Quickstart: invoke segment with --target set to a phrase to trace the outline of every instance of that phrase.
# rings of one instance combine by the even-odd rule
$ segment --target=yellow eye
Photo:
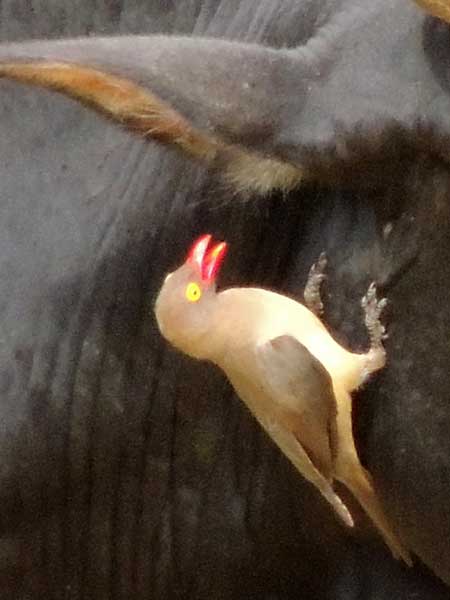
[[[187,286],[185,292],[186,299],[191,302],[195,302],[199,300],[201,297],[202,293],[201,289],[198,284],[194,282],[190,282]]]

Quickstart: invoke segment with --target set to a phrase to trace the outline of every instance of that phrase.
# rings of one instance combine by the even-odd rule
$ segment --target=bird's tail
[[[375,492],[370,475],[360,464],[352,469],[349,476],[340,479],[350,490],[361,505],[380,533],[396,559],[401,558],[408,566],[412,566],[412,562],[410,554],[400,541],[388,522],[384,512]]]

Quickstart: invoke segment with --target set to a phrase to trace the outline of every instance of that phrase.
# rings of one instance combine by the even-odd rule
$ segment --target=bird
[[[354,522],[349,509],[333,488],[336,481],[343,483],[352,493],[370,518],[394,556],[411,566],[411,556],[388,521],[375,491],[371,476],[360,462],[353,437],[351,392],[359,388],[371,374],[385,366],[386,357],[383,341],[387,335],[379,317],[386,304],[386,299],[378,300],[375,282],[371,283],[362,301],[371,346],[367,353],[353,353],[341,346],[332,336],[320,318],[323,308],[320,296],[320,286],[325,276],[326,256],[323,252],[310,270],[304,293],[305,304],[273,291],[255,287],[233,287],[217,291],[216,280],[228,248],[226,241],[212,244],[212,234],[204,234],[194,242],[184,263],[166,276],[155,302],[155,317],[162,336],[175,348],[193,358],[212,362],[224,372],[237,394],[266,432],[304,478],[315,486],[347,526],[353,527]]]

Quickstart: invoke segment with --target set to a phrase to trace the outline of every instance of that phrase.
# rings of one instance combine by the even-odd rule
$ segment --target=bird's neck
[[[255,335],[259,334],[254,322],[258,322],[257,307],[250,303],[247,295],[243,294],[239,288],[231,288],[217,294],[217,302],[213,313],[210,334],[206,342],[208,346],[209,359],[222,368],[236,357],[244,357],[246,348],[255,346]]]

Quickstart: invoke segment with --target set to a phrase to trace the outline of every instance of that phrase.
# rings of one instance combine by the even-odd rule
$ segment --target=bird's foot
[[[322,252],[319,257],[316,263],[314,263],[310,269],[306,285],[304,291],[304,300],[307,307],[312,312],[318,316],[322,315],[323,311],[323,303],[322,303],[320,290],[322,283],[326,277],[325,272],[324,273],[327,264],[327,260],[325,252]]]
[[[364,311],[365,323],[371,342],[371,346],[376,346],[381,345],[383,340],[387,338],[386,330],[380,319],[382,311],[384,310],[387,304],[387,299],[385,298],[378,300],[377,295],[376,285],[373,281],[370,285],[366,294],[361,301],[361,305]]]
[[[367,354],[366,373],[369,374],[383,367],[386,361],[386,354],[382,341],[388,337],[385,328],[380,319],[381,315],[387,304],[387,299],[383,298],[379,300],[377,297],[376,283],[372,282],[369,287],[366,294],[361,301],[361,305],[364,311],[364,318],[370,341],[370,348]]]

